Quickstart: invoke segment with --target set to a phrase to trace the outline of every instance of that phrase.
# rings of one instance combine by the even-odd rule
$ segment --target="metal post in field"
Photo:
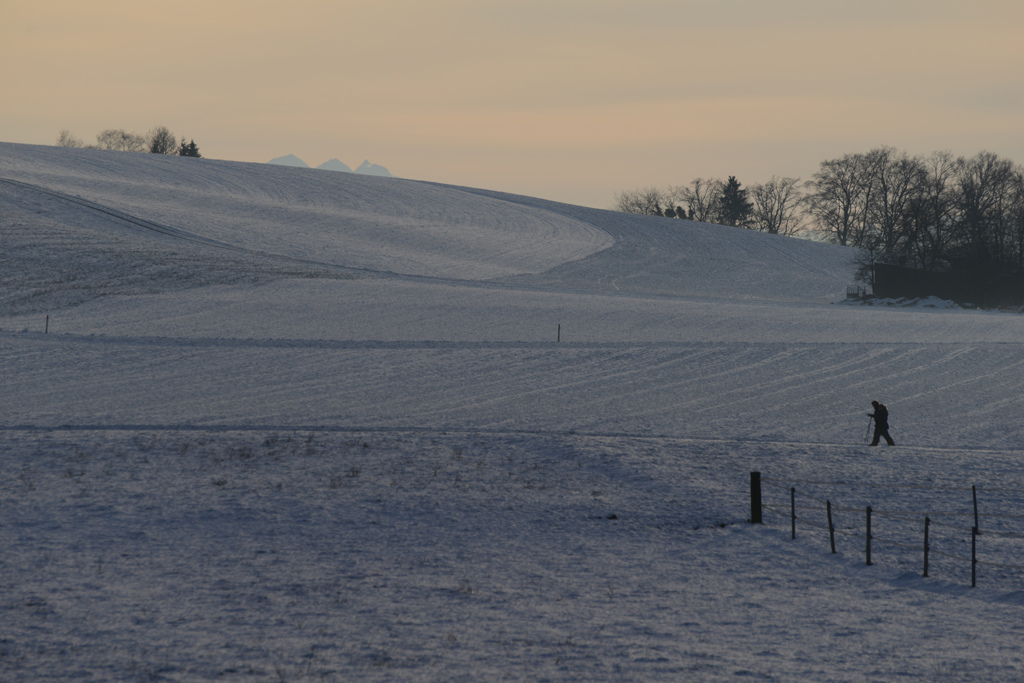
[[[927,578],[929,571],[929,538],[930,518],[926,516],[925,518],[924,531],[924,549],[923,547],[924,554],[923,577]]]
[[[866,509],[866,564],[870,566],[872,564],[871,559],[871,517],[872,509],[869,505]]]
[[[980,529],[979,521],[977,497],[976,486],[972,485],[973,511],[974,509],[974,526],[975,530]]]
[[[972,529],[971,554],[971,582],[972,588],[976,586],[976,569],[977,565],[976,550],[976,541],[978,533],[977,526]]]
[[[826,501],[827,509],[828,526],[830,538],[831,553],[836,555],[835,540],[835,533],[832,515],[832,507],[830,501]]]
[[[791,539],[795,540],[796,532],[796,522],[795,499],[795,487],[791,487],[790,494],[791,492]]]
[[[762,505],[761,476],[761,472],[750,472],[750,523],[757,524],[762,524]]]

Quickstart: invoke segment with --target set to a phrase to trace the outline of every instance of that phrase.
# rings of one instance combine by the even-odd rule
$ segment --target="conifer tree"
[[[747,195],[747,190],[741,187],[735,176],[729,176],[728,180],[724,186],[720,198],[719,205],[721,214],[718,221],[724,225],[746,227],[749,223],[753,210],[753,206]]]
[[[178,152],[178,156],[199,158],[201,157],[198,146],[197,146],[192,139],[187,145],[183,136]]]

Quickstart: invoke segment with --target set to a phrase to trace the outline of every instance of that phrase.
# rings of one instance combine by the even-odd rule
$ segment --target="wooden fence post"
[[[923,550],[924,554],[923,577],[927,578],[929,570],[929,538],[930,518],[926,516],[925,518],[924,531],[924,546]]]
[[[832,509],[830,501],[826,500],[827,508],[827,513],[829,534],[830,536],[831,553],[836,555],[834,527],[832,516]]]
[[[866,564],[870,566],[872,564],[871,559],[871,517],[872,509],[869,505],[866,509]]]
[[[976,530],[980,529],[979,521],[978,508],[977,495],[976,490],[976,486],[972,485],[972,492],[974,515],[974,527]]]
[[[976,541],[977,537],[980,533],[977,497],[976,486],[972,484],[972,494],[974,514],[974,525],[972,528],[971,553],[971,566],[972,588],[976,587],[976,570],[977,566],[976,549]]]
[[[972,529],[971,554],[971,582],[972,588],[976,587],[976,569],[977,565],[976,552],[976,540],[978,533],[977,526]]]
[[[791,492],[791,539],[795,540],[796,532],[796,523],[795,500],[795,487],[791,487],[790,494]]]
[[[761,476],[761,472],[750,472],[750,523],[755,524],[762,524],[762,505]]]

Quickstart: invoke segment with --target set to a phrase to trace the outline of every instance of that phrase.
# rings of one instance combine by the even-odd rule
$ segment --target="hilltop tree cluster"
[[[61,131],[57,138],[57,146],[77,148],[87,148],[196,157],[202,157],[193,139],[188,142],[182,137],[179,145],[175,136],[168,128],[161,126],[153,129],[143,136],[120,129],[107,129],[96,135],[96,145],[87,145],[66,129]]]
[[[783,235],[809,230],[834,243],[863,249],[871,261],[903,265],[927,271],[971,273],[987,275],[1024,273],[1024,167],[987,151],[969,158],[953,156],[950,152],[936,152],[928,156],[914,156],[887,146],[864,153],[851,154],[822,162],[809,181],[791,178],[775,178],[747,190],[733,176],[726,181],[696,178],[688,186],[644,189],[618,194],[615,207],[622,211],[738,226]]]
[[[745,189],[734,175],[725,180],[698,178],[686,186],[671,186],[664,188],[649,187],[620,193],[616,196],[616,209],[624,212],[675,218],[755,229],[774,234],[793,235],[802,228],[798,211],[802,200],[797,179],[772,177],[768,182]]]

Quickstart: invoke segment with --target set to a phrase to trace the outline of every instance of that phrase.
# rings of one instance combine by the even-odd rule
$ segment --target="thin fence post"
[[[974,515],[974,527],[976,530],[980,529],[978,511],[978,507],[976,487],[975,485],[972,485],[972,492]]]
[[[977,526],[972,529],[971,556],[971,582],[972,588],[976,587],[976,569],[977,565],[976,552],[976,540],[978,533]]]
[[[795,540],[796,532],[796,522],[795,499],[795,487],[791,487],[791,539]]]
[[[871,559],[871,518],[872,508],[867,505],[866,512],[866,565],[870,566],[872,564]]]
[[[832,507],[830,501],[826,500],[827,510],[828,526],[830,538],[831,553],[836,555],[835,541],[835,537],[832,513]]]
[[[924,541],[923,552],[924,556],[923,569],[923,577],[927,578],[929,574],[929,538],[930,518],[926,515],[924,526]]]
[[[762,503],[761,476],[761,472],[750,472],[750,523],[755,524],[762,524]]]

